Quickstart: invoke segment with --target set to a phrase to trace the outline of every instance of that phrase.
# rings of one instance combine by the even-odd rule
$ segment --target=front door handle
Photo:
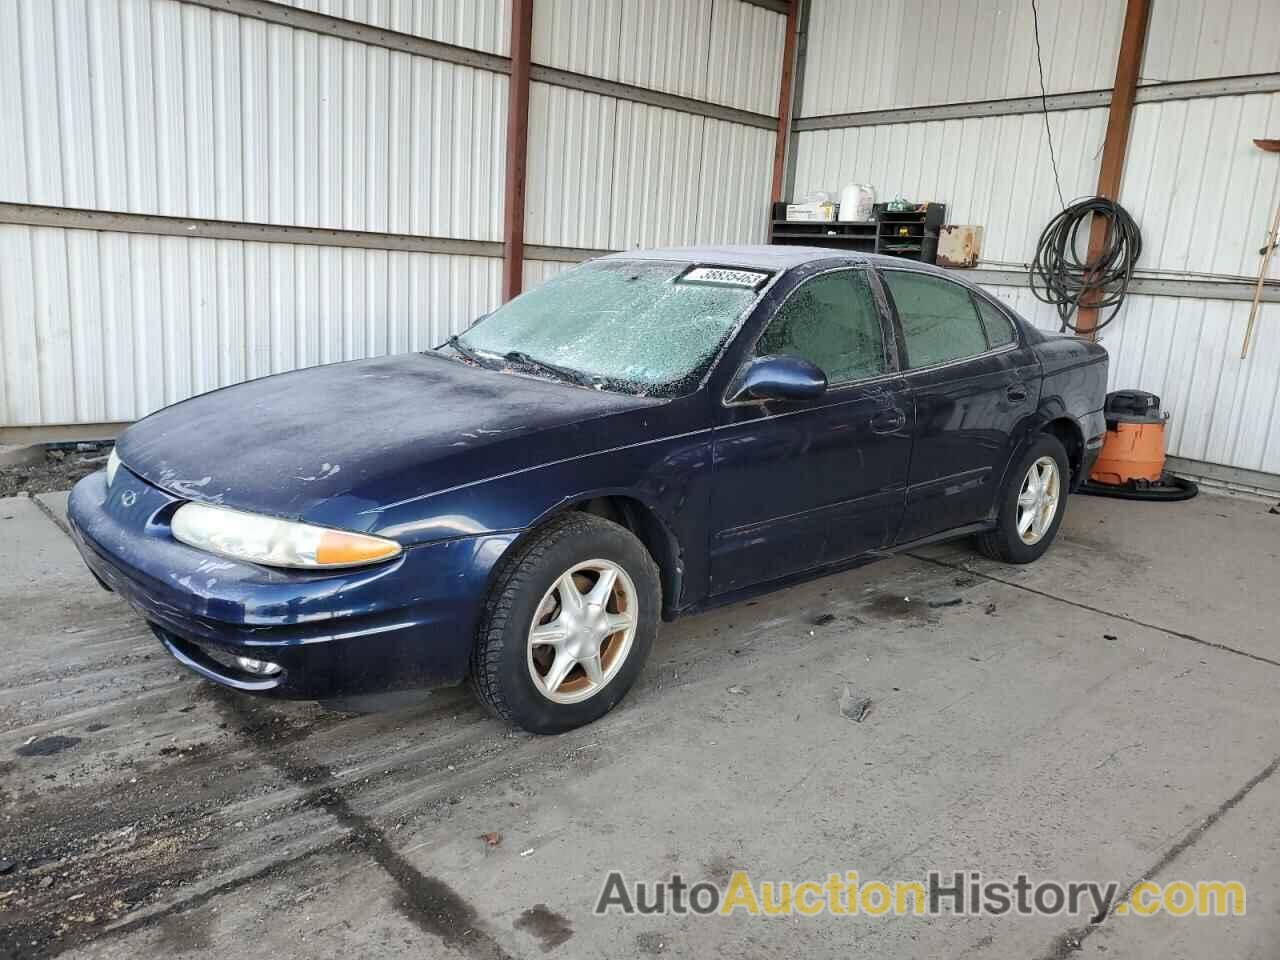
[[[870,426],[873,433],[880,434],[888,434],[893,433],[900,429],[906,422],[906,415],[902,410],[896,408],[878,413],[870,420]]]
[[[1020,402],[1026,400],[1028,395],[1025,385],[1020,383],[1011,384],[1007,389],[1007,396],[1010,401],[1015,402]]]

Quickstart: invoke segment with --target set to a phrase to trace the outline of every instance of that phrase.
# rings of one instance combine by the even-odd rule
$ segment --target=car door
[[[881,273],[895,310],[906,379],[915,398],[916,420],[905,512],[897,542],[906,543],[984,520],[991,512],[1006,467],[1013,453],[1018,422],[1036,408],[1041,380],[1039,362],[1000,308],[965,286],[935,274],[904,269],[882,269]]]
[[[909,395],[899,374],[887,306],[864,268],[838,268],[805,279],[780,303],[746,358],[783,354],[800,356],[818,365],[828,377],[826,394],[807,402],[755,401],[724,402],[713,437],[713,494],[710,505],[710,593],[722,594],[878,549],[891,543],[902,514],[910,459],[913,414]]]

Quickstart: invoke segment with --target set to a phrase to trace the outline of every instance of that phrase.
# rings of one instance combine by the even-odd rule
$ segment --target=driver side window
[[[796,356],[810,361],[823,370],[831,386],[879,375],[887,370],[879,312],[865,273],[860,270],[840,270],[812,278],[793,291],[774,316],[756,344],[755,356],[782,355]]]

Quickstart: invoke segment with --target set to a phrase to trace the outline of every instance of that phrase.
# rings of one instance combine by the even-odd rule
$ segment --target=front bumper
[[[144,482],[122,466],[110,491],[100,471],[75,486],[68,505],[69,529],[94,577],[137,609],[176,660],[205,677],[235,689],[287,698],[326,698],[455,683],[464,676],[491,567],[514,538],[514,534],[481,535],[410,547],[394,560],[368,567],[324,572],[273,569],[212,555],[176,541],[169,532],[170,516],[184,501]],[[249,674],[228,665],[236,655],[273,662],[284,668],[272,677]]]

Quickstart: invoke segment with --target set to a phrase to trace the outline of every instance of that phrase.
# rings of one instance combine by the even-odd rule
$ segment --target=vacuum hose
[[[1078,331],[1072,319],[1084,294],[1091,289],[1098,290],[1098,298],[1092,305],[1113,310],[1093,328],[1100,330],[1113,320],[1125,296],[1142,248],[1141,231],[1129,213],[1117,203],[1099,195],[1073,202],[1056,215],[1041,234],[1030,273],[1030,288],[1037,298],[1056,307],[1061,321],[1061,330]],[[1089,222],[1091,215],[1106,217],[1107,227],[1103,248],[1096,259],[1083,261],[1077,255],[1077,249],[1087,249],[1088,236],[1078,237],[1082,227]]]

